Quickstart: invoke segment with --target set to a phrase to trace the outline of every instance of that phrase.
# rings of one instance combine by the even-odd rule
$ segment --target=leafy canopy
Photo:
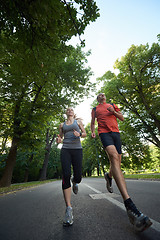
[[[160,147],[160,143],[159,139],[160,133],[160,117],[159,110],[160,94],[159,96],[160,88],[160,47],[159,43],[153,43],[151,47],[147,44],[138,46],[132,45],[127,54],[115,63],[115,67],[119,72],[117,75],[109,71],[104,74],[99,80],[104,81],[104,85],[101,91],[104,91],[107,97],[112,99],[114,103],[120,104],[121,108],[126,116],[128,116],[129,122],[131,126],[140,137],[142,139],[148,140],[154,144],[158,147]]]

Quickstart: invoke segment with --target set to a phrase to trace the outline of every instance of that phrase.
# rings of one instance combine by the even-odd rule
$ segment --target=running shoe
[[[127,212],[129,219],[131,223],[132,224],[133,224],[135,230],[141,232],[145,230],[151,226],[152,224],[151,220],[137,209],[134,203],[132,201],[132,204],[128,207],[127,208]]]
[[[110,178],[108,173],[105,173],[104,175],[106,182],[106,186],[107,190],[111,193],[113,193],[112,180],[112,178]]]
[[[72,207],[68,206],[66,209],[65,215],[63,223],[63,226],[71,226],[73,223],[73,214]]]
[[[74,182],[73,178],[74,180],[74,177],[72,177],[71,179],[73,186],[72,184],[72,189],[75,195],[76,194],[78,193],[78,184]]]

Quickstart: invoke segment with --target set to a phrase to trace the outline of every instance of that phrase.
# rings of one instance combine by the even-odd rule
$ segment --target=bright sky
[[[86,46],[84,50],[87,51],[91,49],[92,54],[88,58],[88,64],[91,68],[95,75],[90,79],[95,82],[96,78],[101,76],[109,70],[113,71],[113,66],[117,58],[121,59],[120,58],[125,55],[132,44],[137,45],[149,43],[150,47],[153,42],[157,42],[157,35],[160,34],[160,0],[111,0],[113,1],[105,0],[96,0],[97,5],[100,10],[100,17],[96,21],[91,23],[85,30],[85,34],[81,36],[81,40],[85,39]],[[86,97],[85,101],[75,108],[75,112],[77,116],[82,118],[84,125],[90,122],[91,114],[91,104],[95,98],[90,98]],[[78,38],[76,43],[79,43]],[[97,85],[97,91],[99,88]],[[75,40],[72,41],[75,43]]]

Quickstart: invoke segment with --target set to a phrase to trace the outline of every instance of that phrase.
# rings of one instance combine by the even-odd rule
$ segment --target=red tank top
[[[99,133],[115,132],[119,132],[118,123],[117,124],[117,119],[114,115],[114,114],[110,112],[107,108],[112,106],[113,107],[112,105],[107,103],[102,103],[104,104],[99,104],[96,108],[96,116],[98,124],[98,133],[101,134]],[[115,111],[120,111],[120,109],[114,104]],[[93,109],[92,111],[94,111]]]

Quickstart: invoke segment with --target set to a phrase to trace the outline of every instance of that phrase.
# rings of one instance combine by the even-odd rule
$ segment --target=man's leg
[[[106,147],[106,151],[109,157],[110,162],[111,166],[111,171],[115,180],[119,190],[124,200],[124,202],[127,212],[130,222],[133,224],[136,231],[143,231],[152,225],[152,223],[148,217],[139,211],[135,205],[132,201],[128,194],[126,185],[125,180],[120,167],[119,156],[117,155],[119,155],[114,145],[110,145]]]
[[[118,153],[114,145],[108,145],[105,150],[109,158],[110,162],[110,171],[114,178],[116,182],[118,188],[124,200],[128,199],[129,197],[127,190],[127,189],[124,177],[122,173],[120,165],[121,165],[121,157]]]
[[[113,193],[112,180],[113,175],[112,172],[111,168],[111,164],[110,163],[110,168],[108,174],[107,171],[104,175],[106,181],[106,185],[107,189],[110,193]],[[118,154],[120,167],[121,167],[121,154]]]
[[[113,176],[111,169],[111,163],[110,166],[109,173],[108,174],[111,179]],[[120,168],[121,166],[121,156],[123,155],[119,154],[118,153]],[[107,155],[108,155],[108,154],[107,153]]]

